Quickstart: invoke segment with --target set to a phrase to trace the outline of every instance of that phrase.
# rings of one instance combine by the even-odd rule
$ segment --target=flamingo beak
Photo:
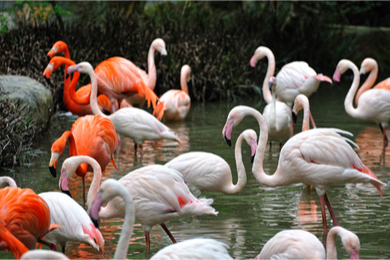
[[[59,156],[59,153],[57,152],[53,152],[51,156],[51,158],[49,164],[49,168],[50,172],[55,179],[56,176],[56,167]]]
[[[350,259],[357,260],[359,260],[359,252],[355,251],[357,250],[352,249],[350,256]]]
[[[102,193],[98,192],[88,211],[92,222],[96,228],[99,228],[98,217],[98,216],[102,202],[101,194]]]
[[[227,144],[231,147],[231,135],[233,128],[234,124],[233,119],[228,119],[222,131],[222,134]]]
[[[66,194],[72,198],[72,197],[69,190],[69,186],[68,179],[66,171],[62,171],[61,174],[59,182],[59,187],[62,192]]]

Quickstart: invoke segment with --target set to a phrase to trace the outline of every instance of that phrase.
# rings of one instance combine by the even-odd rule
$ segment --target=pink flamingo
[[[164,116],[164,121],[180,121],[184,120],[190,109],[191,101],[188,91],[187,83],[190,79],[191,69],[188,65],[184,65],[181,69],[181,75],[180,79],[181,85],[181,90],[173,89],[169,90],[162,95],[153,113],[160,121]]]
[[[295,135],[287,141],[281,150],[277,169],[273,175],[267,175],[263,169],[263,163],[268,133],[267,123],[261,113],[254,109],[246,106],[236,106],[230,112],[222,132],[224,138],[230,141],[233,127],[238,125],[246,115],[253,115],[257,120],[260,127],[260,137],[255,159],[252,169],[252,173],[260,184],[271,187],[283,186],[296,183],[303,183],[313,186],[320,198],[324,231],[325,237],[327,233],[327,226],[325,210],[325,203],[336,226],[338,224],[326,193],[329,186],[347,183],[371,183],[376,187],[382,196],[381,187],[385,186],[368,167],[363,164],[348,142],[354,144],[352,141],[340,135],[340,133],[352,135],[342,130],[331,128],[311,129]]]
[[[336,236],[339,235],[346,251],[350,258],[351,259],[359,259],[360,241],[357,235],[350,231],[339,226],[337,227],[332,227],[329,232],[326,244],[327,250],[325,254],[325,248],[315,235],[307,231],[295,229],[280,231],[267,242],[262,249],[259,255],[256,256],[255,260],[266,259],[337,259],[336,240]]]
[[[102,113],[98,107],[96,99],[97,95],[97,80],[93,69],[90,63],[86,62],[83,62],[69,67],[68,72],[69,74],[76,71],[90,75],[92,88],[91,92],[90,101],[91,108],[94,114],[110,119],[114,126],[116,131],[117,132],[126,136],[134,140],[135,156],[137,152],[137,145],[139,145],[141,150],[141,158],[143,155],[143,149],[142,145],[145,140],[155,140],[168,139],[176,141],[180,144],[180,141],[176,133],[149,113],[141,109],[132,107],[123,108],[108,116]]]
[[[378,65],[376,61],[374,59],[370,58],[365,58],[361,64],[360,70],[360,74],[363,75],[369,72],[369,76],[363,84],[359,89],[357,93],[355,98],[355,102],[356,106],[358,106],[358,102],[361,95],[364,92],[368,89],[372,88],[376,79],[377,79],[378,71]],[[390,90],[390,78],[388,78],[380,82],[373,87],[375,89],[383,89]]]
[[[193,186],[199,191],[214,191],[229,194],[236,194],[242,191],[246,185],[247,179],[245,170],[242,159],[241,149],[243,141],[245,140],[251,148],[252,161],[253,161],[257,147],[257,135],[255,131],[251,129],[248,129],[241,133],[236,142],[235,149],[235,156],[238,179],[236,185],[233,184],[231,168],[225,160],[219,156],[208,152],[189,152],[180,155],[165,164],[169,168],[179,171],[183,176],[183,178],[187,185],[191,187]]]
[[[209,214],[217,215],[218,213],[210,206],[214,201],[211,199],[197,199],[189,190],[185,184],[181,174],[177,171],[161,165],[149,165],[133,171],[122,177],[119,181],[130,193],[134,197],[135,211],[135,219],[140,222],[145,233],[147,251],[150,251],[150,230],[155,225],[160,224],[169,236],[174,244],[176,241],[164,223],[168,221],[196,215]],[[94,205],[91,206],[92,201],[97,198],[96,192],[97,192],[101,178],[101,170],[99,165],[93,158],[86,156],[73,156],[65,160],[62,166],[61,180],[70,179],[78,165],[82,163],[88,163],[94,170],[94,177],[89,190],[87,200],[88,208],[93,212]],[[118,197],[111,200],[106,207],[101,208],[99,214],[99,218],[121,218],[125,217],[126,211],[126,206],[123,200]]]
[[[259,46],[256,50],[250,61],[250,65],[255,68],[257,61],[267,57],[268,61],[268,66],[265,78],[264,78],[262,90],[264,100],[267,102],[267,106],[264,108],[263,113],[264,118],[266,119],[269,131],[269,138],[270,140],[276,139],[280,141],[280,149],[285,141],[293,135],[293,126],[291,118],[291,112],[289,106],[287,106],[285,102],[283,102],[276,100],[276,95],[274,90],[271,94],[271,88],[276,79],[273,76],[275,69],[275,59],[274,55],[270,49],[264,46]],[[271,141],[270,142],[270,148],[271,146]]]
[[[349,60],[344,59],[340,60],[332,78],[339,83],[341,75],[349,69],[352,70],[354,75],[352,84],[348,92],[344,102],[344,106],[347,113],[352,117],[365,120],[371,120],[378,124],[383,136],[383,161],[385,164],[385,150],[388,144],[388,139],[386,133],[386,128],[390,121],[390,91],[383,89],[370,89],[363,92],[359,98],[358,102],[359,104],[355,109],[353,106],[353,98],[359,85],[360,75],[357,66]]]

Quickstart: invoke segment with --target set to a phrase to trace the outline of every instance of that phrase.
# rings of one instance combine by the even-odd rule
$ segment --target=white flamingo
[[[44,250],[34,249],[36,250],[32,250],[28,251],[21,256],[20,260],[38,260],[36,259],[42,260],[44,259],[51,260],[55,259],[60,260],[68,260],[69,258],[65,255],[62,253],[56,251],[50,250]]]
[[[274,55],[270,49],[264,46],[259,46],[256,50],[250,61],[250,65],[255,68],[257,61],[267,56],[268,62],[268,66],[265,78],[264,78],[262,90],[264,100],[267,102],[267,106],[263,109],[263,115],[266,120],[268,126],[269,132],[269,139],[272,140],[277,139],[280,144],[280,148],[285,141],[293,135],[293,127],[291,117],[291,111],[285,102],[277,101],[276,98],[275,92],[271,93],[270,89],[275,80],[273,76],[275,69],[275,59]],[[271,140],[270,143],[271,146]]]
[[[222,132],[225,139],[230,140],[233,127],[238,125],[246,115],[253,115],[257,120],[260,127],[260,133],[259,142],[254,163],[252,169],[252,173],[260,184],[271,187],[283,186],[296,183],[303,183],[313,186],[320,198],[324,230],[324,234],[327,235],[327,226],[325,210],[325,202],[335,225],[338,225],[326,193],[328,186],[349,183],[370,183],[374,185],[382,195],[381,187],[385,186],[368,167],[363,164],[348,142],[355,144],[350,140],[339,134],[351,134],[342,130],[330,128],[313,129],[305,131],[295,135],[287,141],[281,150],[278,165],[276,171],[273,175],[267,175],[263,169],[263,163],[267,139],[268,139],[268,130],[266,122],[261,113],[254,109],[246,106],[236,106],[230,112]]]
[[[274,236],[265,244],[260,253],[254,260],[267,259],[337,259],[336,241],[336,236],[339,235],[346,251],[350,258],[351,259],[359,259],[360,241],[357,235],[350,231],[338,226],[330,229],[327,239],[326,246],[327,250],[326,253],[323,245],[316,236],[307,231],[294,229],[281,231]]]
[[[67,241],[71,241],[83,243],[87,243],[104,254],[104,239],[99,230],[95,227],[87,213],[79,204],[66,194],[59,192],[46,192],[38,194],[48,204],[50,211],[51,222],[61,225],[62,229],[57,229],[49,233],[45,236],[44,240],[53,243],[62,247],[62,253],[65,253],[65,249]]]
[[[167,246],[156,253],[150,260],[169,259],[195,259],[199,260],[208,259],[233,259],[229,254],[227,250],[228,246],[224,243],[214,239],[206,238],[193,238],[174,244]]]
[[[348,92],[344,102],[344,106],[347,113],[352,117],[365,120],[371,120],[378,124],[383,136],[383,160],[385,163],[385,150],[388,144],[388,139],[386,133],[386,128],[390,121],[390,91],[383,89],[370,89],[363,92],[359,98],[358,103],[359,104],[355,109],[353,106],[353,99],[359,85],[360,78],[357,66],[349,60],[344,59],[340,60],[332,78],[339,83],[341,75],[350,69],[352,70],[354,75],[352,84]]]
[[[185,184],[182,175],[177,171],[162,165],[149,165],[133,171],[122,177],[119,181],[132,194],[135,206],[136,220],[141,223],[143,229],[144,229],[148,253],[150,246],[150,230],[155,225],[160,224],[175,244],[176,241],[164,223],[168,221],[196,215],[209,214],[217,215],[218,213],[210,206],[214,201],[211,199],[196,199]],[[101,178],[101,170],[99,165],[94,159],[87,156],[75,156],[67,158],[63,163],[60,180],[63,190],[70,190],[67,186],[68,181],[78,167],[82,163],[87,163],[93,168],[94,176],[88,193],[87,204],[90,209],[91,202],[95,196],[99,186]],[[99,218],[123,218],[125,215],[125,205],[123,200],[118,197],[114,199],[99,211]]]
[[[80,62],[82,63],[68,67],[68,74],[78,71],[78,72],[88,74],[91,79],[91,86],[90,105],[94,114],[109,118],[112,122],[117,132],[126,136],[134,140],[135,154],[137,153],[137,145],[141,146],[140,147],[142,157],[143,153],[143,149],[142,145],[145,140],[155,140],[168,139],[176,141],[180,144],[179,138],[175,132],[159,121],[159,120],[149,113],[139,108],[129,107],[123,108],[108,116],[101,112],[97,103],[97,82],[95,73],[90,63],[86,62]]]
[[[236,142],[235,149],[235,158],[238,177],[237,183],[233,184],[231,168],[225,160],[219,156],[215,154],[207,152],[189,152],[180,155],[165,164],[168,167],[179,171],[183,176],[184,180],[189,187],[193,186],[199,191],[213,191],[228,194],[236,194],[242,191],[246,185],[247,179],[243,163],[241,151],[243,140],[245,140],[251,148],[252,162],[254,158],[257,145],[257,135],[255,131],[251,129],[248,129],[241,133]]]
[[[163,117],[165,121],[180,121],[184,120],[190,109],[191,101],[188,91],[187,83],[190,79],[191,69],[189,65],[184,65],[181,69],[181,74],[180,78],[181,86],[181,90],[175,89],[171,89],[166,92],[160,97],[159,102],[156,106],[153,113],[160,121]]]

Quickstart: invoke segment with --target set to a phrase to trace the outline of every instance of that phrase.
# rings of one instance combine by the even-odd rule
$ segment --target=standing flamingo
[[[325,254],[325,248],[315,235],[307,231],[294,229],[290,230],[284,230],[279,232],[268,241],[261,250],[260,254],[256,256],[255,260],[266,259],[337,259],[336,243],[336,236],[339,235],[346,251],[350,258],[351,259],[359,259],[360,241],[356,234],[339,226],[337,227],[332,227],[329,232],[326,244],[327,251]]]
[[[143,149],[142,145],[145,140],[154,140],[167,139],[174,140],[180,143],[179,139],[175,132],[162,123],[156,118],[149,113],[141,109],[132,107],[123,108],[112,114],[107,116],[100,111],[96,102],[97,90],[97,82],[95,73],[90,63],[86,62],[82,62],[78,64],[70,67],[69,66],[68,73],[72,73],[76,71],[90,75],[92,88],[90,102],[92,110],[95,115],[100,115],[107,118],[112,121],[116,131],[120,134],[122,134],[134,140],[135,152],[135,156],[137,151],[137,145],[140,145],[141,157],[143,156]]]
[[[79,118],[73,123],[70,131],[65,131],[61,137],[54,142],[51,148],[51,158],[49,164],[50,171],[55,178],[56,176],[56,167],[58,159],[62,154],[65,148],[67,139],[69,143],[69,156],[82,155],[86,155],[94,157],[99,163],[104,172],[106,165],[111,161],[115,166],[113,154],[118,144],[118,136],[112,123],[109,119],[99,116],[88,115]],[[82,178],[83,196],[83,207],[85,204],[85,176],[87,172],[91,170],[86,163],[77,168],[76,174]],[[60,183],[60,189],[62,184]]]
[[[253,115],[257,120],[260,127],[260,137],[255,159],[252,169],[252,173],[260,184],[271,187],[283,186],[296,183],[303,183],[313,186],[320,198],[324,231],[325,237],[327,233],[327,226],[325,210],[325,202],[335,225],[338,225],[326,193],[328,186],[349,183],[371,183],[376,187],[382,196],[381,187],[385,186],[368,167],[363,164],[353,149],[347,142],[354,144],[351,140],[341,136],[340,133],[345,134],[351,134],[342,130],[330,128],[313,129],[305,131],[295,135],[286,142],[280,153],[278,165],[276,171],[273,175],[267,175],[263,169],[263,163],[268,135],[268,130],[266,122],[261,113],[254,109],[246,106],[236,106],[230,112],[222,132],[223,136],[226,140],[231,140],[231,134],[234,126],[237,126],[246,115]]]
[[[259,46],[256,50],[250,61],[250,65],[255,68],[257,61],[267,57],[268,61],[268,66],[265,78],[264,78],[262,90],[264,100],[267,102],[267,106],[263,109],[263,115],[266,119],[269,131],[270,146],[271,148],[271,140],[276,139],[280,142],[280,148],[285,141],[293,135],[293,126],[291,118],[291,113],[290,109],[285,102],[277,101],[275,91],[271,92],[271,88],[276,79],[273,76],[275,69],[275,59],[274,55],[270,49],[264,46]]]
[[[360,97],[362,93],[369,89],[373,86],[378,74],[378,65],[376,61],[374,59],[370,58],[365,58],[361,64],[360,70],[360,74],[363,75],[369,72],[369,76],[363,84],[359,89],[357,93],[355,98],[355,102],[356,106],[358,106],[358,102]],[[390,78],[388,78],[380,82],[373,87],[375,89],[383,89],[390,90]]]
[[[145,233],[147,251],[150,251],[150,230],[155,224],[160,224],[175,244],[176,241],[164,223],[171,220],[192,216],[204,214],[219,214],[210,206],[214,201],[211,199],[196,199],[185,184],[181,174],[177,171],[161,165],[149,165],[133,171],[122,177],[119,181],[130,193],[133,197],[135,206],[136,220],[141,223]],[[101,176],[101,170],[99,165],[93,158],[86,156],[75,156],[66,159],[62,165],[61,176],[62,183],[66,184],[68,179],[73,175],[75,169],[82,163],[88,163],[94,170],[94,177],[90,187],[87,200],[88,208],[91,209],[91,201],[98,196],[95,196],[99,186],[100,178],[95,176]],[[123,200],[118,197],[109,202],[106,207],[102,208],[99,213],[99,218],[123,218],[125,215],[125,204]]]
[[[0,190],[0,231],[0,250],[11,250],[15,257],[19,258],[26,250],[34,248],[37,242],[41,243],[48,246],[53,250],[56,250],[56,245],[42,240],[47,233],[57,228],[62,228],[59,225],[50,223],[50,211],[47,203],[30,189],[23,189],[15,187],[7,187]]]
[[[308,98],[304,95],[303,94],[299,94],[295,99],[294,104],[292,111],[293,119],[296,124],[298,112],[303,109],[304,111],[302,127],[302,132],[310,129],[310,117],[311,113],[310,110],[310,106]]]
[[[255,131],[251,129],[248,129],[241,133],[236,142],[235,149],[235,158],[238,177],[237,184],[233,184],[231,168],[225,160],[219,156],[208,152],[191,152],[182,154],[173,159],[165,164],[168,168],[174,169],[181,173],[185,182],[189,187],[193,186],[200,191],[214,191],[229,194],[236,194],[242,191],[246,185],[247,179],[245,170],[242,159],[241,149],[244,138],[251,148],[252,162],[254,158],[257,146],[257,135]]]
[[[386,133],[386,128],[390,121],[390,91],[383,89],[369,89],[362,93],[358,101],[359,105],[355,108],[353,106],[353,98],[359,85],[360,78],[357,66],[349,60],[344,59],[340,60],[332,78],[339,83],[341,75],[349,69],[352,70],[354,75],[352,84],[348,92],[344,102],[344,106],[347,113],[352,117],[365,120],[371,120],[378,124],[383,136],[383,161],[385,165],[385,150],[388,144],[388,139]]]
[[[158,51],[164,59],[167,55],[167,52],[164,40],[160,38],[156,38],[151,44],[149,50],[147,59],[148,67],[148,73],[138,67],[137,66],[138,72],[142,78],[145,83],[151,91],[155,91],[154,90],[156,84],[157,76],[155,62],[154,58],[156,50],[157,51]],[[141,109],[143,107],[145,102],[145,98],[138,94],[134,94],[136,95],[133,95],[127,99],[129,104],[133,105],[138,103]]]
[[[80,88],[76,91],[76,86],[79,80],[80,73],[75,73],[73,78],[70,82],[70,76],[65,80],[63,97],[64,103],[68,111],[75,115],[83,116],[89,114],[93,114],[89,104],[90,98],[91,86],[87,85]],[[61,66],[65,64],[66,65],[65,72],[66,76],[67,68],[71,65],[75,65],[75,62],[67,58],[59,56],[54,56],[50,61],[43,73],[46,79],[49,80],[53,71],[57,70]],[[112,113],[112,108],[110,100],[104,95],[98,95],[97,101],[99,105],[99,109]]]
[[[70,241],[85,243],[90,245],[104,254],[104,239],[98,228],[95,227],[87,213],[79,204],[67,195],[60,192],[44,192],[44,193],[37,194],[46,202],[49,207],[50,211],[51,222],[61,225],[62,229],[57,229],[49,233],[45,236],[44,240],[53,243],[62,247],[62,252],[64,255],[67,242]]]
[[[224,243],[214,239],[206,238],[193,238],[174,244],[169,245],[158,251],[150,260],[167,259],[195,259],[199,260],[208,259],[233,259],[229,254],[227,250],[228,246]]]
[[[181,90],[173,89],[169,90],[162,95],[153,113],[160,121],[164,116],[164,121],[180,121],[184,120],[190,109],[191,101],[188,91],[187,83],[190,79],[191,69],[188,65],[184,65],[181,69],[181,75],[180,79],[181,85]]]

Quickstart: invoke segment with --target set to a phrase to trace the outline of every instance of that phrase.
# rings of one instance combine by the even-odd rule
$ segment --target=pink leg
[[[310,114],[310,119],[312,126],[312,128],[316,128],[316,125],[313,118],[311,112]]]
[[[83,209],[85,206],[85,176],[83,176],[82,179],[82,186],[83,200]]]
[[[388,145],[388,139],[386,133],[386,128],[383,128],[380,123],[379,126],[383,135],[383,165],[385,165],[385,150]]]
[[[329,200],[327,196],[327,194],[324,195],[325,202],[329,211],[330,214],[332,218],[333,222],[335,226],[339,226],[334,214],[330,204]]]
[[[166,223],[159,224],[161,225],[161,226],[165,231],[172,241],[173,243],[177,243],[175,239],[165,224]]]
[[[148,259],[149,259],[150,243],[150,235],[148,231],[144,231],[145,234],[146,246],[145,258]]]
[[[324,196],[320,196],[321,208],[323,224],[324,234],[323,236],[324,240],[323,239],[324,245],[326,244],[327,230],[327,225],[326,216]]]

